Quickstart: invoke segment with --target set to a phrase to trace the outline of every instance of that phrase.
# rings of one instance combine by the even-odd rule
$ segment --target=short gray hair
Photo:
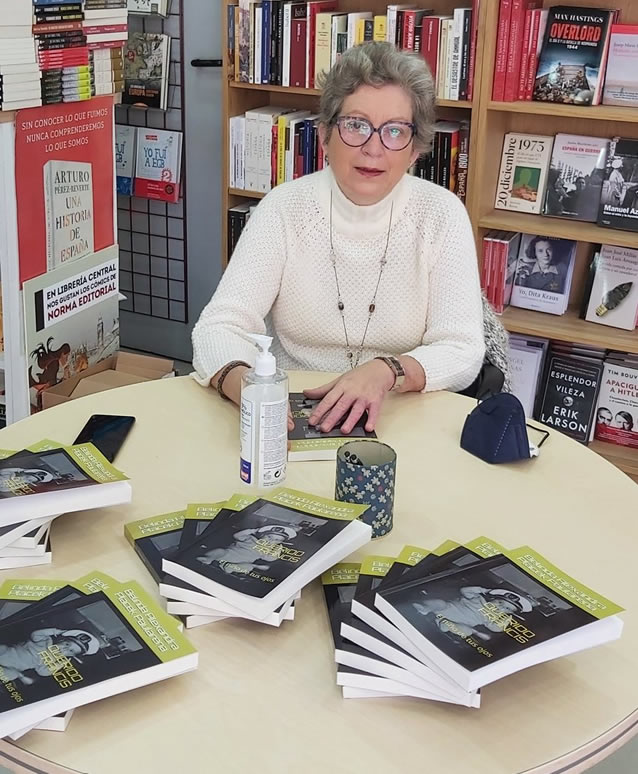
[[[429,151],[435,131],[435,90],[433,78],[425,61],[420,55],[397,50],[391,42],[374,41],[352,47],[343,53],[328,73],[320,76],[318,84],[322,91],[320,102],[320,121],[325,127],[329,138],[346,97],[352,94],[362,85],[377,87],[393,84],[402,87],[411,99],[413,110],[413,122],[416,128],[414,143],[416,149],[421,153]]]

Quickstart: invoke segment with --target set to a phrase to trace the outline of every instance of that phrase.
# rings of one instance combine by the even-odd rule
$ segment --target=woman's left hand
[[[369,414],[364,428],[371,433],[375,428],[386,393],[392,389],[395,379],[393,372],[382,360],[371,360],[327,384],[317,388],[304,390],[306,397],[313,399],[321,399],[309,418],[309,424],[317,426],[324,432],[329,432],[346,416],[341,427],[345,434],[350,433],[365,411]]]

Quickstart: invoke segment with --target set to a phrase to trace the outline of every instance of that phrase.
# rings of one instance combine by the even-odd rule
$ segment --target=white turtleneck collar
[[[387,233],[391,210],[393,225],[398,222],[409,199],[410,193],[409,177],[406,173],[391,191],[380,201],[371,205],[358,205],[349,200],[341,190],[329,165],[321,171],[315,174],[318,199],[328,221],[330,217],[331,195],[332,197],[332,219],[334,231],[342,236],[358,239],[374,238],[380,234]]]

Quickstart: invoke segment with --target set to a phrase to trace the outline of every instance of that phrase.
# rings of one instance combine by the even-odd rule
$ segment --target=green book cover
[[[391,570],[395,563],[396,557],[376,555],[368,555],[362,559],[359,577],[355,594],[356,599],[365,598],[380,586]]]
[[[28,608],[31,604],[40,600],[66,586],[69,581],[46,579],[34,579],[25,578],[21,579],[6,579],[0,586],[0,622],[9,617]]]
[[[162,568],[162,561],[164,557],[172,556],[179,548],[186,512],[182,510],[154,516],[128,523],[124,527],[125,536],[136,552],[154,579],[159,583],[165,577]]]
[[[323,585],[356,584],[358,579],[361,566],[361,563],[346,562],[336,564],[329,570],[322,574],[321,581]]]

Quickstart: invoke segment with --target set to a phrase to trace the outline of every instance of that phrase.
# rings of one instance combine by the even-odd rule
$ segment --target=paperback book
[[[524,547],[478,561],[455,571],[427,577],[376,592],[375,605],[394,625],[420,649],[424,661],[430,662],[452,681],[465,690],[474,690],[528,667],[617,639],[622,633],[621,607],[572,578],[528,547]]]
[[[121,195],[126,195],[131,196],[133,193],[133,186],[135,174],[136,145],[137,127],[115,124],[115,153],[117,193]]]
[[[495,208],[538,214],[541,210],[554,138],[549,136],[514,133],[510,132],[505,135],[500,168],[497,185]]]
[[[168,74],[171,38],[167,35],[142,32],[130,32],[124,54],[124,75],[125,85],[122,98],[123,103],[141,107],[148,107],[166,110],[168,102]]]
[[[638,140],[626,138],[614,137],[611,142],[605,172],[598,217],[598,224],[605,227],[631,231],[638,231]]]
[[[593,425],[595,409],[603,367],[602,361],[598,361],[593,358],[558,354],[550,356],[544,392],[541,402],[539,416],[540,421],[557,429],[581,443],[588,443]]]
[[[554,6],[549,9],[549,14],[536,74],[533,95],[533,100],[585,106],[600,104],[611,27],[617,12],[607,9],[572,6]]]
[[[544,209],[546,215],[592,222],[597,220],[609,143],[606,138],[561,134],[555,137],[551,160]]]
[[[632,448],[638,448],[638,366],[632,366],[624,363],[608,361],[604,366],[596,412],[595,439]]]
[[[605,82],[602,102],[606,105],[638,107],[638,25],[614,24],[611,29],[611,34]]]
[[[304,393],[290,393],[289,398],[290,406],[295,425],[288,435],[290,443],[288,458],[292,461],[297,460],[326,460],[335,459],[338,448],[350,439],[377,438],[375,431],[368,432],[364,429],[367,421],[367,412],[362,417],[348,435],[342,432],[340,423],[331,431],[327,433],[314,426],[309,425],[308,420],[319,401],[304,397]]]
[[[638,320],[638,249],[608,245],[602,245],[596,264],[585,319],[600,324],[634,331]]]
[[[514,284],[511,295],[511,305],[524,308],[561,315],[567,310],[577,245],[575,241],[537,235],[523,234],[521,242]]]
[[[258,618],[265,618],[315,577],[370,540],[371,528],[358,519],[368,506],[343,503],[288,489],[281,489],[266,497],[261,498],[220,522],[215,522],[200,535],[196,543],[163,562],[163,570],[201,590]]]
[[[175,203],[179,200],[180,190],[182,147],[182,133],[170,131],[140,127],[137,131],[137,139],[135,169],[134,190],[136,196]]]

